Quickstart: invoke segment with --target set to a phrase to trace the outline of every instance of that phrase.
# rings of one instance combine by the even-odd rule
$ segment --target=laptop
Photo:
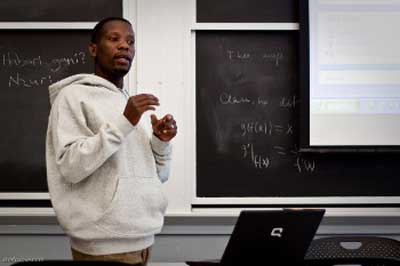
[[[302,261],[325,213],[325,209],[285,209],[283,210],[263,210],[265,211],[246,210],[242,211],[239,216],[233,231],[220,261],[216,260],[212,261],[191,261],[185,262],[191,266],[227,266],[260,265],[266,265],[272,262],[281,264],[280,263],[296,261]]]

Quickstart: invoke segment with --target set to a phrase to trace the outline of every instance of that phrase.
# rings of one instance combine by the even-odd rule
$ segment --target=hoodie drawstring
[[[125,89],[121,89],[122,92],[127,99],[129,99],[129,95],[127,91]]]

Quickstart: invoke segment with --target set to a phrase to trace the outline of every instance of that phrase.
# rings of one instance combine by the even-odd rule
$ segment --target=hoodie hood
[[[68,77],[57,82],[49,86],[49,90],[50,104],[53,104],[54,101],[57,96],[62,89],[68,86],[73,85],[82,85],[97,86],[112,90],[113,91],[120,92],[120,89],[114,85],[114,84],[107,80],[101,77],[94,74],[77,74]]]

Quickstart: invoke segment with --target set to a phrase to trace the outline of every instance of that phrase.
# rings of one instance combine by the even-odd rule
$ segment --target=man
[[[89,51],[95,62],[95,74],[80,74],[69,77],[54,84],[49,87],[51,107],[46,142],[46,152],[48,185],[52,203],[60,224],[70,238],[74,260],[113,260],[138,265],[147,265],[149,248],[154,243],[154,235],[160,232],[167,203],[160,188],[162,183],[168,179],[171,155],[171,146],[170,141],[177,133],[176,122],[170,113],[159,119],[153,114],[149,118],[146,111],[153,110],[159,105],[159,100],[151,94],[141,94],[130,97],[123,87],[123,77],[129,72],[135,53],[135,38],[131,24],[127,20],[120,18],[108,18],[98,23],[93,30]]]

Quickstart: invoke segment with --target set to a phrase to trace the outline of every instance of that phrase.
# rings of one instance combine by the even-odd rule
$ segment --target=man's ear
[[[88,48],[90,55],[94,58],[96,57],[97,53],[97,45],[94,43],[90,43]]]

